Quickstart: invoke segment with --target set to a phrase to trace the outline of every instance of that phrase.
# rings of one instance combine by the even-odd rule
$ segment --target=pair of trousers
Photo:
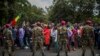
[[[24,43],[23,38],[19,38],[20,46],[21,47],[23,48],[24,47]]]

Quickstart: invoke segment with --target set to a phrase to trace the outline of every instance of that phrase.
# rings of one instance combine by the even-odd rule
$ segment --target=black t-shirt
[[[0,29],[0,39],[3,38],[3,31],[4,30]]]
[[[99,29],[100,28],[95,27],[94,31],[95,37],[98,37]]]
[[[31,32],[27,27],[25,30],[25,35],[26,37],[30,37],[31,36]]]

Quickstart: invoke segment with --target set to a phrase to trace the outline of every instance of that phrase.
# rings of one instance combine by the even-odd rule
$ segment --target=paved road
[[[15,56],[32,56],[32,52],[29,51],[31,50],[16,50],[14,53]],[[80,50],[82,49],[77,49],[76,51],[72,51],[68,52],[68,55],[71,56],[81,56],[82,51]],[[57,54],[52,51],[45,51],[46,56],[57,56],[55,55]],[[92,56],[89,49],[87,49],[86,54],[86,56]],[[98,56],[97,54],[100,54],[100,50],[95,50],[95,55]],[[38,50],[36,53],[36,56],[41,56],[41,54]],[[63,51],[62,50],[60,55],[62,56],[65,56]],[[7,54],[4,56],[9,56]],[[1,52],[0,51],[0,56],[1,56]]]

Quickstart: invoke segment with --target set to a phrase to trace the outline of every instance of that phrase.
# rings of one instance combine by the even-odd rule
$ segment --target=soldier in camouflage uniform
[[[10,26],[8,25],[6,25],[6,30],[5,28],[3,32],[4,36],[4,46],[2,54],[2,56],[4,56],[5,52],[7,52],[9,56],[13,56],[13,47],[14,43],[12,35],[12,31],[10,30]]]
[[[82,56],[85,56],[86,48],[87,47],[89,47],[91,50],[92,56],[94,56],[94,49],[93,51],[94,40],[93,42],[94,36],[93,27],[89,25],[89,23],[87,21],[88,25],[87,23],[84,27],[83,25],[83,32],[81,40],[82,40]]]
[[[61,23],[62,25],[58,27],[58,39],[59,49],[57,55],[58,56],[60,56],[60,53],[61,49],[64,49],[66,56],[68,56],[67,51],[68,50],[67,47],[67,29],[64,21]]]
[[[43,37],[42,30],[44,30],[40,27],[40,23],[36,23],[38,24],[35,24],[32,32],[32,41],[33,39],[32,46],[32,50],[33,48],[32,52],[33,52],[32,56],[35,56],[35,53],[38,46],[38,44],[40,48],[42,53],[42,56],[44,56],[43,43]]]

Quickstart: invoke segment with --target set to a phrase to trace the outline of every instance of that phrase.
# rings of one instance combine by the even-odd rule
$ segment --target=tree
[[[93,9],[95,0],[53,0],[53,5],[49,8],[48,15],[50,15],[49,18],[51,21],[59,21],[61,19],[69,21],[76,22],[83,21],[90,17],[92,17]]]
[[[24,20],[26,21],[30,21],[33,22],[39,20],[43,20],[45,17],[44,12],[42,8],[37,8],[34,4],[33,6],[27,1],[29,0],[1,0],[0,3],[0,9],[1,7],[0,12],[0,16],[1,18],[0,23],[3,27],[3,25],[11,22],[11,20],[12,20],[17,16],[20,14],[21,14],[21,19],[18,21],[19,25],[20,23],[21,25]]]
[[[55,21],[57,21],[57,20],[62,18],[66,18],[69,13],[68,11],[69,9],[68,5],[66,3],[68,2],[65,0],[54,0],[53,3],[52,8],[51,6],[51,10],[49,10],[50,14],[50,18],[51,16],[50,20]],[[52,20],[52,19],[53,19],[54,20]]]

